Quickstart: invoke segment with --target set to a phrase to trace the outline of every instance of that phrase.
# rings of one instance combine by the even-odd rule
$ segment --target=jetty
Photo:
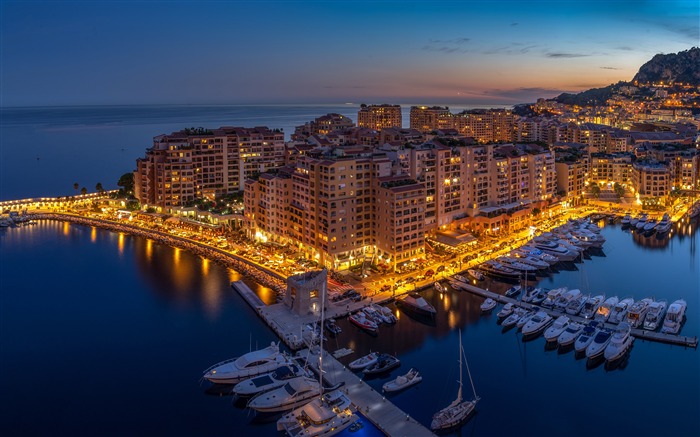
[[[694,348],[698,347],[698,336],[693,337],[662,333],[635,328],[631,330],[631,334],[636,338],[670,344]],[[545,312],[556,319],[562,313],[557,311],[501,295],[466,283],[461,283],[464,290],[485,298],[490,298],[500,303],[509,303],[527,309],[532,309]],[[589,320],[582,317],[566,314],[569,319],[583,323],[587,323]],[[614,329],[616,325],[609,323],[605,323],[604,327]]]

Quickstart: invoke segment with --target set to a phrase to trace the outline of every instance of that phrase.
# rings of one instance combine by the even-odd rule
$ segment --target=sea
[[[74,435],[128,436],[279,436],[273,418],[254,415],[226,389],[201,381],[202,371],[213,364],[279,340],[229,284],[241,278],[267,301],[270,291],[237,272],[193,254],[146,239],[85,226],[42,220],[35,225],[0,230],[0,436]],[[479,306],[483,299],[453,289],[441,294],[431,288],[422,293],[439,311],[434,324],[413,319],[389,304],[400,320],[372,337],[340,318],[342,333],[327,340],[326,349],[352,348],[355,353],[339,360],[344,364],[373,350],[397,355],[403,365],[390,376],[366,380],[374,389],[413,366],[423,374],[423,383],[386,398],[427,427],[433,414],[456,398],[459,374],[458,337],[460,332],[478,401],[476,415],[453,435],[486,436],[597,435],[700,436],[700,358],[697,349],[638,340],[624,360],[612,366],[577,358],[572,351],[548,350],[542,337],[526,342],[516,330],[503,330],[494,313],[482,316]],[[607,240],[602,252],[572,267],[538,279],[537,286],[579,288],[586,293],[687,301],[689,310],[681,334],[696,337],[700,329],[700,270],[698,221],[683,220],[676,224],[669,238],[644,237],[601,220],[602,234]],[[108,122],[85,121],[79,129],[76,115],[71,132],[47,129],[48,112],[41,117],[15,122],[9,130],[19,135],[11,138],[3,123],[3,187],[9,181],[10,198],[70,194],[74,180],[87,181],[101,157],[98,152],[71,171],[66,188],[56,175],[37,173],[36,178],[55,183],[56,192],[41,192],[33,171],[5,161],[7,140],[23,143],[22,125],[28,138],[40,132],[47,138],[42,150],[55,150],[67,161],[101,132],[126,130],[124,137],[134,137],[137,130],[146,134],[141,147],[129,146],[130,159],[123,158],[125,169],[142,153],[150,137],[190,125],[201,126],[273,124],[259,112],[257,122],[207,121],[205,113],[193,117],[179,126],[163,112],[149,123],[123,122],[110,129]],[[339,107],[297,107],[285,122],[292,124],[343,108]],[[343,436],[378,436],[378,431],[363,417],[364,427],[357,432],[344,431]],[[481,286],[502,294],[511,284],[487,280]],[[475,396],[465,374],[464,398]],[[70,117],[58,109],[52,125]],[[5,179],[9,166],[18,177]],[[109,158],[118,166],[119,151]],[[108,178],[97,172],[106,187]],[[115,180],[123,170],[112,170]]]

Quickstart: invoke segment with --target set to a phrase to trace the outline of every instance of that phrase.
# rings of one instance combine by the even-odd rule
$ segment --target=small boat
[[[460,345],[459,354],[459,363],[460,373],[458,394],[455,400],[446,407],[442,409],[433,415],[431,423],[431,430],[436,431],[447,430],[456,428],[462,425],[474,410],[477,403],[480,399],[476,393],[468,364],[464,353],[464,349],[461,340],[461,332],[460,330],[459,341]],[[462,362],[463,357],[466,364],[467,370],[474,394],[474,399],[471,401],[463,401],[462,396],[463,379]]]
[[[644,226],[646,225],[647,219],[648,219],[646,214],[642,214],[637,222],[635,226],[635,230],[638,231],[643,231]]]
[[[350,316],[349,317],[349,321],[360,328],[371,332],[375,332],[379,329],[377,323],[367,317],[366,313],[362,311],[358,311],[358,312]]]
[[[375,375],[383,373],[388,372],[400,366],[400,360],[394,356],[387,354],[380,354],[375,363],[367,367],[363,370],[365,375]]]
[[[433,284],[434,287],[436,291],[437,291],[440,293],[444,293],[445,291],[445,289],[440,282],[436,281]]]
[[[525,286],[525,291],[521,298],[522,302],[532,302],[537,294],[541,288],[536,288],[533,286]]]
[[[655,232],[655,229],[657,225],[657,220],[655,219],[649,219],[643,228],[645,235],[650,235]]]
[[[624,227],[630,227],[631,217],[629,213],[623,217],[621,221],[621,225]]]
[[[398,319],[388,307],[380,305],[376,303],[372,305],[377,312],[382,315],[384,319],[384,323],[393,325],[393,324],[397,323]]]
[[[670,217],[667,213],[665,213],[662,218],[657,224],[655,229],[657,234],[657,236],[661,236],[667,233],[672,229],[673,223]]]
[[[548,325],[552,323],[553,318],[543,311],[538,311],[522,328],[522,332],[524,336],[534,336],[540,334]]]
[[[512,314],[507,317],[502,321],[501,326],[508,327],[516,325],[520,318],[526,314],[528,310],[518,307],[514,309]]]
[[[553,308],[558,311],[565,312],[569,303],[573,300],[581,296],[582,292],[578,289],[571,289],[573,290],[568,290],[563,293],[558,297],[554,303]]]
[[[559,336],[564,332],[570,323],[569,317],[562,315],[557,318],[552,325],[547,328],[544,333],[544,337],[546,341],[550,342],[554,342],[558,341]]]
[[[436,313],[436,309],[421,296],[416,293],[410,293],[395,302],[397,306],[405,311],[413,313],[422,316],[434,317]]]
[[[537,305],[538,305],[542,304],[545,299],[547,298],[547,292],[549,291],[542,288],[538,288],[537,291],[532,300],[532,304]]]
[[[277,421],[277,431],[284,431],[291,437],[328,437],[338,434],[358,421],[359,417],[355,414],[353,405],[347,396],[340,390],[333,390],[286,414]]]
[[[592,321],[588,325],[584,327],[580,335],[576,339],[574,345],[576,352],[581,352],[585,351],[599,331],[598,322]]]
[[[362,370],[367,367],[377,362],[377,360],[380,354],[376,352],[371,352],[369,354],[355,360],[348,364],[348,367],[352,370],[357,371]]]
[[[362,308],[362,310],[368,319],[374,321],[378,326],[385,322],[384,315],[371,305]]]
[[[517,271],[503,265],[494,260],[490,260],[480,265],[480,269],[485,273],[496,278],[501,278],[509,280],[519,280],[521,277],[521,273]]]
[[[580,313],[584,306],[590,295],[584,295],[582,294],[569,302],[566,308],[566,313],[572,315],[576,315]]]
[[[503,308],[497,313],[497,317],[501,318],[505,318],[512,314],[513,311],[515,307],[514,304],[509,302],[505,304]]]
[[[507,297],[512,297],[516,296],[521,292],[521,288],[523,288],[519,285],[516,285],[511,287],[503,294]]]
[[[613,296],[605,300],[603,304],[599,306],[593,319],[602,323],[607,321],[611,313],[613,308],[618,304],[619,300],[617,296]]]
[[[492,310],[496,307],[497,303],[494,299],[488,298],[480,305],[481,312],[488,312]]]
[[[636,227],[636,225],[639,221],[640,220],[640,216],[636,216],[631,218],[629,223],[630,227]]]
[[[604,295],[598,295],[593,297],[589,297],[586,301],[583,308],[580,312],[579,315],[584,318],[589,319],[593,318],[598,308],[603,302],[605,298]]]
[[[265,348],[247,353],[238,358],[226,360],[216,364],[204,371],[204,378],[214,383],[221,384],[235,384],[243,380],[263,374],[268,373],[288,363],[288,358],[280,352],[279,345],[272,342],[271,345]]]
[[[636,328],[642,325],[644,319],[649,308],[649,306],[654,300],[650,298],[645,298],[639,301],[638,301],[631,305],[628,311],[626,320],[632,328]]]
[[[631,327],[626,323],[624,322],[619,324],[612,336],[609,343],[604,350],[604,356],[606,361],[610,362],[614,361],[623,356],[635,340],[633,336],[631,336]]]
[[[393,380],[386,383],[382,386],[383,392],[395,392],[400,391],[413,385],[417,384],[422,381],[422,377],[418,371],[418,370],[411,368],[408,373],[399,376]]]
[[[463,282],[459,281],[452,279],[454,280],[448,280],[448,283],[452,289],[466,291],[466,289],[464,286],[465,284]]]
[[[240,382],[233,387],[232,393],[240,397],[249,397],[254,396],[265,391],[271,390],[283,385],[291,379],[301,377],[310,376],[307,372],[295,364],[289,364],[278,368],[272,372],[249,379]]]
[[[625,320],[630,306],[634,303],[634,299],[630,298],[626,298],[619,302],[612,308],[611,313],[608,319],[608,323],[618,324]]]
[[[594,359],[603,354],[605,349],[610,341],[612,336],[612,332],[608,329],[601,329],[595,336],[592,341],[586,349],[586,356],[590,359]]]
[[[643,328],[646,330],[655,331],[663,322],[666,310],[667,304],[667,300],[661,300],[650,303],[650,305],[643,323]]]
[[[524,315],[519,318],[516,324],[517,328],[519,329],[523,328],[524,325],[529,322],[529,320],[537,313],[533,310],[527,310],[527,311]]]
[[[583,324],[576,322],[570,322],[567,327],[560,335],[557,339],[558,345],[564,347],[573,344],[577,337],[580,335],[584,328]]]
[[[463,276],[458,274],[456,274],[452,276],[453,279],[459,282],[465,283],[469,283],[469,280]]]
[[[558,288],[552,289],[548,291],[546,299],[542,302],[542,306],[547,308],[551,308],[554,306],[554,302],[558,299],[559,296],[567,290],[564,286],[563,288]]]
[[[327,319],[324,323],[325,328],[330,334],[335,335],[339,334],[343,330],[336,323],[334,319],[330,318],[332,319]]]
[[[476,269],[468,269],[467,272],[468,274],[478,281],[482,281],[485,279],[484,274],[480,271]]]
[[[669,307],[665,317],[661,332],[672,334],[678,334],[682,325],[686,308],[686,300],[680,299],[673,302]]]
[[[302,378],[292,379],[282,386],[267,392],[261,393],[251,399],[247,406],[252,409],[261,412],[268,413],[281,412],[296,408],[307,403],[317,396],[321,395],[322,387],[317,379],[303,377]]]

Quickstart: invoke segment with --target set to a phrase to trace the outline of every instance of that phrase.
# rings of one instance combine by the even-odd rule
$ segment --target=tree
[[[134,187],[134,177],[133,173],[129,172],[122,175],[118,180],[117,185],[121,187],[125,194],[129,194],[133,193]]]
[[[98,182],[95,187],[96,191],[102,193],[104,191],[105,191],[101,183],[102,182]]]
[[[84,187],[82,187],[80,191],[81,194],[83,195],[87,194],[87,189]]]
[[[594,197],[599,197],[601,190],[598,184],[593,184],[591,187],[591,192]]]
[[[75,189],[76,195],[77,195],[79,188],[79,183],[77,182],[76,181],[73,185],[74,191]]]

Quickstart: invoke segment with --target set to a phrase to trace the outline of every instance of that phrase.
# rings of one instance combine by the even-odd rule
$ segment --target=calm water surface
[[[138,238],[75,225],[44,221],[35,226],[5,230],[0,235],[0,435],[277,435],[274,424],[261,422],[211,385],[198,383],[202,370],[213,363],[268,344],[276,338],[228,284],[239,274],[186,252]],[[700,436],[700,425],[697,413],[700,404],[699,359],[697,350],[637,340],[627,361],[612,370],[600,364],[589,369],[585,359],[577,360],[572,352],[545,351],[543,338],[524,343],[514,330],[503,332],[493,316],[480,316],[480,299],[463,292],[438,294],[430,291],[425,294],[440,310],[435,326],[427,325],[400,314],[400,322],[372,338],[340,319],[344,332],[328,341],[328,350],[349,346],[357,352],[341,360],[346,363],[372,349],[397,354],[403,365],[394,375],[416,366],[423,374],[423,383],[390,398],[406,412],[428,426],[432,414],[457,396],[457,329],[463,329],[463,341],[478,394],[482,397],[477,413],[458,435],[655,435]],[[688,312],[682,334],[698,335],[699,323],[700,268],[696,250],[700,237],[696,224],[681,224],[674,237],[664,242],[635,236],[615,226],[605,226],[605,257],[592,257],[573,271],[563,271],[541,281],[544,287],[568,286],[611,295],[688,300]],[[491,290],[504,291],[509,285],[495,282],[486,284]],[[368,380],[377,389],[390,378]],[[249,283],[267,298],[268,290]]]

